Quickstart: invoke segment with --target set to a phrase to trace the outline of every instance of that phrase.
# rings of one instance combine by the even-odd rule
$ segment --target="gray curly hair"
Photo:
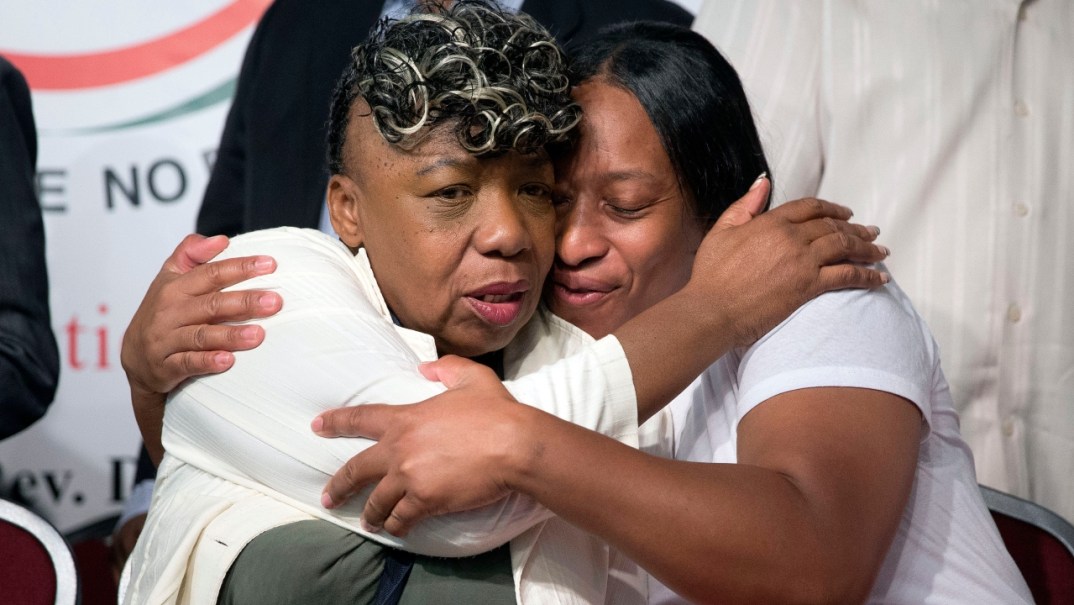
[[[455,121],[456,137],[463,148],[476,155],[498,154],[512,149],[527,153],[567,140],[580,118],[580,108],[570,100],[570,86],[564,53],[549,33],[526,14],[509,14],[487,0],[458,0],[448,7],[438,4],[399,20],[382,20],[371,33],[368,41],[352,49],[352,60],[338,82],[333,97],[328,127],[328,162],[333,173],[343,173],[343,153],[350,108],[359,95],[368,103],[377,129],[387,142],[404,147],[425,129],[447,121]]]

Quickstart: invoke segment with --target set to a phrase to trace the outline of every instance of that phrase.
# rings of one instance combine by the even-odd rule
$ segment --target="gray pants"
[[[289,524],[266,532],[255,539],[240,553],[224,581],[218,603],[224,605],[318,604],[341,603],[365,605],[372,602],[380,578],[386,547],[325,521],[311,520]],[[482,605],[504,605],[516,603],[509,550],[507,545],[475,557],[446,559],[418,556],[402,596],[401,605],[413,605],[431,603],[456,603]]]

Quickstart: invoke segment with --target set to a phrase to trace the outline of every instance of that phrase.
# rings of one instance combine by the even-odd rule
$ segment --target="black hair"
[[[328,128],[328,161],[331,172],[342,174],[347,127],[354,99],[361,97],[368,103],[377,130],[389,143],[405,146],[436,124],[453,121],[459,144],[475,155],[494,155],[513,149],[527,153],[567,139],[580,118],[580,108],[570,100],[566,57],[549,32],[526,14],[511,14],[484,0],[457,0],[449,6],[434,3],[399,20],[383,19],[372,31],[367,41],[351,50],[352,59],[337,84],[332,100]]]
[[[704,224],[709,225],[734,201],[743,195],[760,174],[769,170],[745,93],[735,70],[711,43],[699,34],[681,26],[652,22],[637,22],[617,25],[603,30],[594,38],[578,47],[571,63],[571,81],[576,85],[591,79],[599,79],[632,93],[647,113],[677,173],[680,187]]]

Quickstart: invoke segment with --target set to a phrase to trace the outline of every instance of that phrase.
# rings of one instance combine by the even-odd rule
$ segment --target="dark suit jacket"
[[[48,281],[45,263],[44,234],[41,211],[34,189],[37,142],[28,87],[22,75],[9,63],[0,56],[0,440],[25,428],[43,416],[55,393],[59,369],[57,345],[51,328],[48,301]]]
[[[239,233],[278,226],[318,227],[328,175],[325,158],[325,127],[332,90],[348,59],[350,49],[363,40],[381,13],[381,0],[333,0],[314,3],[302,0],[276,0],[259,23],[246,53],[235,98],[229,114],[197,222],[197,232],[207,235]],[[521,7],[566,44],[591,37],[603,26],[626,20],[658,20],[689,26],[693,17],[679,6],[663,0],[526,0]]]

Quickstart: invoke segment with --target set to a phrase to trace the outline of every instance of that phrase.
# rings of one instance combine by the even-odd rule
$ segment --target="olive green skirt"
[[[289,524],[267,531],[250,542],[237,558],[225,578],[218,601],[221,605],[320,604],[338,603],[367,604],[373,602],[388,548],[326,521],[310,520]],[[505,546],[475,557],[451,559],[417,556],[401,599],[401,605],[436,603],[460,603],[480,605],[504,605],[516,603],[509,549]]]

